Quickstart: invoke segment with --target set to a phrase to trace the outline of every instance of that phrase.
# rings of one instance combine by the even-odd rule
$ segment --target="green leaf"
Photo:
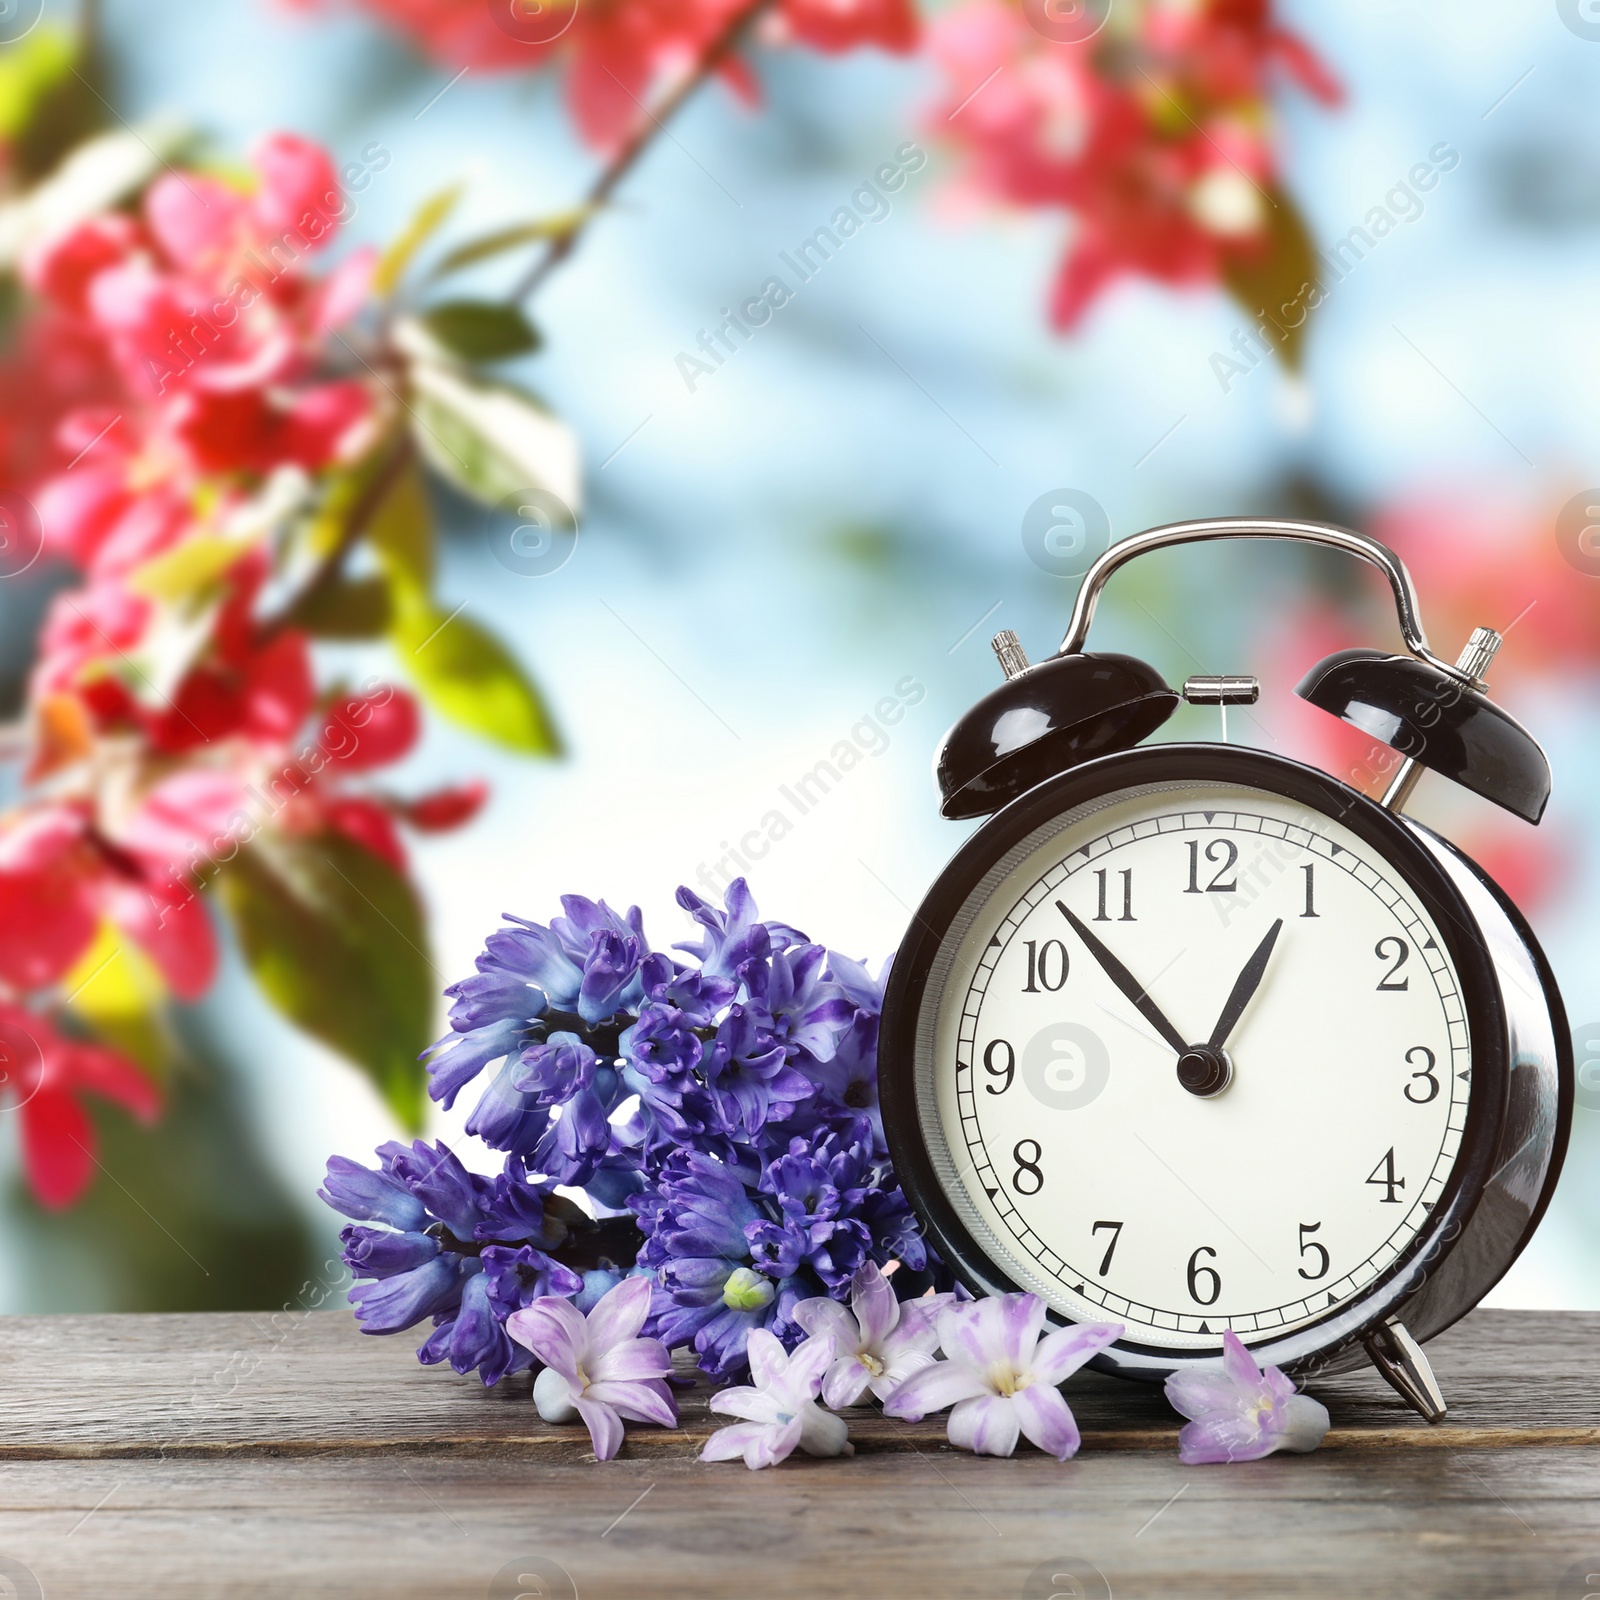
[[[388,578],[378,575],[357,579],[342,579],[308,593],[287,617],[288,624],[319,638],[345,640],[373,639],[383,636],[391,625],[393,609]]]
[[[393,293],[415,255],[450,214],[464,190],[464,185],[456,184],[436,193],[423,202],[404,231],[382,255],[374,272],[373,289],[378,296],[386,297]]]
[[[18,43],[0,53],[0,139],[13,142],[28,128],[44,101],[69,77],[78,54],[72,34],[61,28],[45,26],[36,28]]]
[[[402,664],[428,702],[443,715],[472,732],[519,753],[538,756],[560,755],[560,740],[543,700],[513,655],[498,639],[457,611],[443,614],[431,600],[418,596],[400,607],[391,637]]]
[[[208,589],[245,554],[260,542],[255,534],[234,536],[203,532],[192,535],[175,547],[134,569],[125,581],[134,592],[168,604],[180,604]]]
[[[524,390],[506,383],[482,383],[438,362],[420,359],[411,366],[413,434],[428,464],[464,493],[490,506],[532,487],[542,488],[557,497],[575,520],[580,509],[581,483],[577,446],[569,429]]]
[[[431,591],[435,564],[433,510],[422,473],[413,461],[406,466],[368,524],[367,538],[395,585],[424,595]]]
[[[1223,283],[1263,336],[1274,344],[1287,369],[1299,368],[1311,303],[1319,280],[1314,246],[1300,213],[1286,192],[1272,188],[1264,191],[1268,198],[1266,245],[1253,253],[1228,256],[1222,270]]]
[[[428,956],[422,911],[414,890],[402,875],[363,847],[331,831],[304,838],[262,837],[240,851],[218,878],[222,901],[234,923],[245,958],[264,993],[293,1022],[351,1060],[367,1074],[404,1125],[414,1132],[422,1127],[426,1074],[418,1059],[431,1040],[436,977]]]
[[[423,313],[420,320],[431,335],[451,354],[472,363],[506,359],[538,349],[542,339],[521,309],[508,303],[462,299],[441,303]]]
[[[570,235],[585,223],[594,210],[593,206],[580,206],[550,217],[508,227],[467,242],[446,254],[430,274],[435,280],[466,267],[527,244],[554,240]]]

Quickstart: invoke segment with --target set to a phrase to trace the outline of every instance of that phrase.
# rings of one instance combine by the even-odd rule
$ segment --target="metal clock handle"
[[[1388,547],[1368,535],[1334,525],[1272,518],[1220,518],[1171,524],[1149,529],[1113,544],[1091,565],[1077,594],[1071,621],[1059,653],[1064,655],[1082,652],[1100,594],[1112,574],[1127,562],[1152,550],[1188,543],[1216,540],[1269,538],[1308,543],[1344,551],[1370,563],[1384,573],[1393,591],[1401,633],[1407,649],[1416,657],[1455,679],[1471,684],[1472,680],[1462,668],[1441,659],[1430,650],[1420,617],[1418,597],[1407,568]]]

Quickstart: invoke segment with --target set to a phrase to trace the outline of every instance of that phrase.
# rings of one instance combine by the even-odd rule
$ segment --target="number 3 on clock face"
[[[1178,1361],[1214,1349],[1228,1327],[1258,1345],[1327,1323],[1376,1294],[1418,1254],[1461,1183],[1464,1157],[1483,1158],[1474,1134],[1474,1030],[1485,1014],[1460,966],[1473,960],[1415,849],[1352,814],[1335,784],[1276,783],[1275,767],[1305,772],[1257,754],[1237,763],[1266,781],[1178,781],[1114,787],[996,842],[987,863],[957,860],[918,917],[933,927],[914,975],[916,1030],[911,1089],[922,1147],[902,1160],[933,1217],[935,1243],[981,1268],[968,1278],[1032,1290],[1068,1319],[1124,1323],[1123,1345]],[[1504,1073],[1491,1043],[1484,1071]]]

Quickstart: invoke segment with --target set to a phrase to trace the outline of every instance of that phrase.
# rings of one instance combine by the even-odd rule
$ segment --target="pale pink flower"
[[[708,1462],[742,1458],[750,1469],[772,1466],[786,1459],[796,1447],[814,1456],[853,1455],[844,1420],[816,1404],[823,1375],[835,1355],[830,1340],[808,1338],[790,1355],[772,1332],[757,1328],[749,1334],[747,1353],[754,1385],[732,1387],[713,1394],[709,1403],[712,1410],[745,1419],[719,1429],[706,1444],[700,1458]]]
[[[807,1299],[794,1307],[792,1317],[811,1337],[832,1342],[835,1357],[824,1378],[821,1397],[827,1405],[836,1409],[857,1404],[868,1387],[879,1400],[886,1400],[910,1375],[934,1363],[939,1341],[934,1325],[934,1315],[954,1298],[946,1293],[901,1303],[876,1263],[868,1261],[859,1268],[852,1282],[850,1307],[828,1298]]]
[[[1224,1352],[1219,1363],[1175,1373],[1166,1379],[1165,1390],[1169,1402],[1190,1421],[1179,1431],[1179,1460],[1189,1465],[1257,1460],[1279,1450],[1305,1453],[1320,1446],[1331,1421],[1324,1405],[1296,1391],[1293,1382],[1276,1367],[1261,1368],[1237,1335],[1230,1330],[1223,1334]]]
[[[624,1438],[623,1418],[673,1427],[678,1423],[676,1404],[665,1380],[671,1369],[670,1356],[661,1340],[637,1337],[649,1311],[652,1290],[648,1278],[630,1276],[606,1293],[585,1317],[569,1300],[547,1295],[509,1316],[506,1332],[546,1364],[534,1383],[534,1400],[543,1419],[560,1424],[577,1414],[587,1424],[598,1460],[614,1459]]]
[[[1030,1294],[1008,1294],[948,1306],[936,1315],[936,1331],[947,1358],[911,1375],[884,1404],[886,1414],[912,1420],[953,1406],[946,1431],[951,1444],[978,1454],[1012,1456],[1020,1434],[1061,1461],[1075,1454],[1081,1441],[1076,1422],[1057,1385],[1123,1332],[1121,1324],[1074,1324],[1040,1337],[1047,1311],[1041,1298]]]

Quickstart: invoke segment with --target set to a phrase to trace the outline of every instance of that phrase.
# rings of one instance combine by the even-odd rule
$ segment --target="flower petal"
[[[854,1454],[853,1446],[849,1443],[844,1419],[809,1401],[798,1414],[801,1425],[799,1445],[802,1450],[815,1457],[829,1457]]]
[[[892,1365],[880,1374],[870,1379],[870,1385],[875,1396],[881,1401],[885,1401],[913,1375],[935,1364],[935,1357],[927,1352],[912,1351],[899,1354]]]
[[[788,1357],[781,1343],[774,1334],[763,1328],[753,1328],[748,1336],[747,1357],[755,1385],[763,1390],[783,1381],[788,1369]]]
[[[613,1381],[590,1382],[585,1397],[610,1408],[632,1421],[651,1422],[667,1428],[676,1427],[678,1419],[676,1405],[662,1380],[623,1382]]]
[[[656,1339],[631,1338],[618,1343],[596,1355],[592,1353],[586,1368],[592,1383],[602,1381],[633,1381],[666,1377],[672,1370],[671,1359],[663,1343]]]
[[[1020,1431],[1018,1414],[1014,1406],[1014,1397],[986,1395],[962,1401],[951,1411],[946,1434],[953,1446],[980,1454],[1009,1457],[1014,1453]]]
[[[749,1422],[740,1422],[721,1427],[713,1433],[704,1446],[700,1455],[701,1461],[712,1462],[736,1459],[747,1454],[747,1444],[763,1436],[769,1431],[765,1425]],[[749,1462],[753,1467],[761,1463]]]
[[[782,1426],[743,1422],[719,1429],[703,1449],[701,1459],[709,1461],[732,1459],[742,1454],[746,1466],[754,1470],[775,1465],[787,1458],[799,1443],[802,1429],[800,1419],[796,1417]]]
[[[547,1296],[512,1314],[506,1322],[506,1332],[548,1365],[555,1368],[576,1385],[578,1369],[585,1344],[585,1325],[583,1317],[568,1300]]]
[[[852,1355],[835,1361],[825,1376],[821,1393],[822,1400],[831,1408],[838,1409],[858,1404],[872,1376],[857,1358]]]
[[[1302,1453],[1319,1448],[1330,1426],[1329,1413],[1321,1403],[1305,1395],[1295,1395],[1283,1403],[1279,1409],[1278,1447],[1293,1452]]]
[[[1173,1373],[1165,1381],[1165,1392],[1169,1403],[1185,1417],[1197,1419],[1214,1412],[1232,1411],[1238,1405],[1239,1391],[1219,1366],[1214,1364]]]
[[[854,1352],[863,1341],[856,1320],[842,1304],[826,1297],[818,1297],[798,1302],[789,1315],[810,1336],[821,1339],[832,1339],[838,1354],[842,1356]]]
[[[1045,1305],[1039,1297],[1029,1294],[1006,1294],[949,1306],[937,1318],[940,1341],[949,1357],[983,1370],[996,1363],[1007,1363],[1017,1373],[1027,1369],[1045,1319]]]
[[[1223,1336],[1223,1370],[1231,1380],[1242,1388],[1253,1389],[1259,1384],[1262,1374],[1260,1367],[1244,1344],[1231,1329],[1225,1329]]]
[[[1028,1365],[1037,1381],[1054,1387],[1122,1334],[1124,1329],[1122,1324],[1076,1324],[1050,1333],[1040,1340]]]
[[[787,1391],[798,1398],[815,1399],[820,1390],[824,1374],[835,1357],[833,1342],[827,1339],[806,1338],[788,1358]]]
[[[1079,1431],[1069,1406],[1059,1390],[1044,1384],[1036,1383],[1014,1394],[1011,1401],[1022,1433],[1039,1449],[1064,1461],[1075,1455],[1081,1442]]]
[[[1239,1416],[1214,1412],[1200,1420],[1187,1423],[1179,1432],[1179,1456],[1182,1463],[1188,1465],[1226,1463],[1257,1460],[1272,1453],[1276,1447],[1272,1438]]]
[[[954,1360],[937,1362],[908,1378],[883,1404],[887,1415],[915,1421],[956,1404],[991,1393],[986,1377],[971,1366]]]
[[[585,1396],[575,1396],[573,1404],[588,1427],[597,1459],[610,1460],[616,1456],[622,1444],[625,1432],[621,1418],[611,1406]]]
[[[748,1386],[734,1386],[711,1394],[708,1401],[710,1410],[723,1414],[735,1416],[765,1425],[772,1423],[785,1408],[776,1395],[769,1391]]]
[[[868,1260],[858,1269],[852,1284],[851,1306],[861,1330],[862,1344],[868,1348],[875,1348],[894,1328],[900,1316],[899,1303],[892,1287],[875,1262]]]
[[[637,1337],[648,1314],[652,1295],[652,1280],[643,1276],[625,1278],[602,1297],[587,1315],[587,1336],[590,1353],[596,1357],[623,1341]]]

